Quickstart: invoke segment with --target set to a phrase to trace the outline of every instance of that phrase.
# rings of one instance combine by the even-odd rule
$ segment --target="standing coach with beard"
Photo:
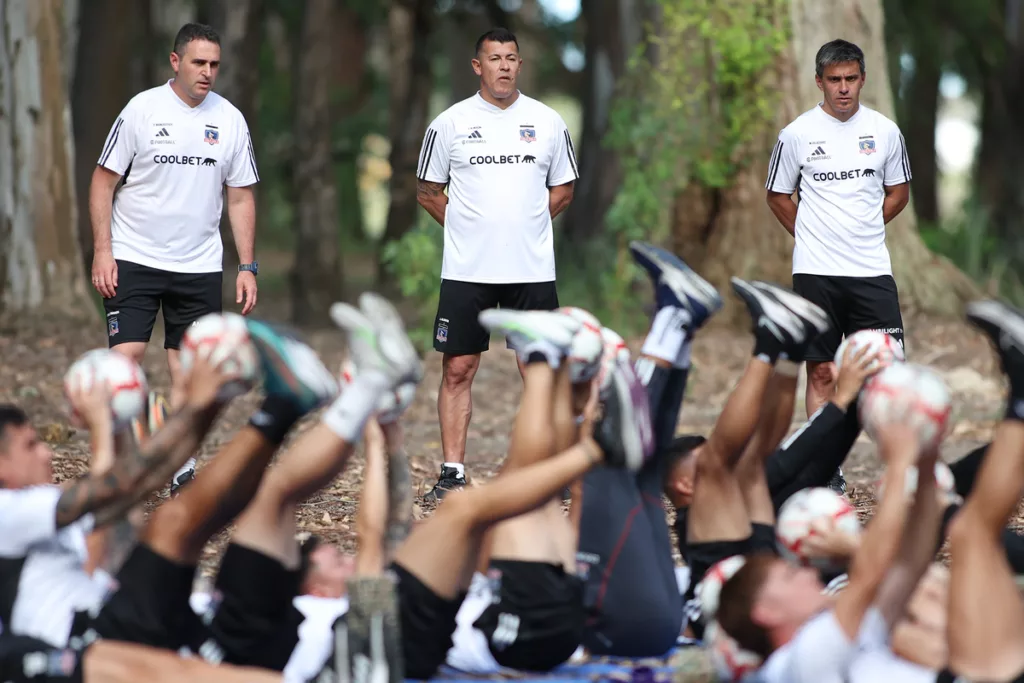
[[[569,206],[578,172],[573,146],[565,123],[556,111],[518,91],[516,83],[522,65],[516,36],[506,29],[493,29],[478,39],[471,65],[480,79],[479,93],[448,108],[431,123],[424,138],[417,171],[418,202],[445,229],[439,305],[434,328],[434,348],[443,354],[443,370],[438,405],[444,461],[438,483],[427,496],[437,499],[465,485],[465,447],[472,410],[471,387],[483,352],[489,347],[489,334],[476,319],[481,310],[498,307],[521,310],[557,309],[552,219]]]
[[[159,310],[164,309],[165,341],[172,383],[171,402],[174,409],[181,402],[183,378],[177,353],[186,328],[204,315],[221,311],[222,262],[223,248],[219,228],[226,195],[228,217],[240,259],[235,290],[244,315],[256,305],[255,206],[253,187],[259,180],[249,130],[243,116],[231,103],[213,91],[221,60],[220,37],[211,27],[192,23],[179,29],[169,60],[175,76],[163,85],[142,92],[130,100],[113,125],[101,151],[90,185],[89,209],[94,239],[92,283],[104,299],[109,347],[141,363]],[[171,493],[194,476],[194,458],[173,478]]]

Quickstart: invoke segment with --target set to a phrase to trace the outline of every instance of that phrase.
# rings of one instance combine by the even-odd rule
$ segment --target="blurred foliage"
[[[415,228],[405,234],[401,239],[390,242],[384,246],[380,256],[389,273],[395,278],[401,295],[417,303],[417,320],[409,326],[409,336],[422,351],[432,347],[433,325],[438,303],[443,245],[443,229],[430,217],[424,213]]]

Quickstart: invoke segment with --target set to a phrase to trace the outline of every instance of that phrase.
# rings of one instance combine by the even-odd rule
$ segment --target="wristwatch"
[[[258,276],[258,261],[254,260],[252,263],[246,264],[240,264],[238,267],[238,272],[251,272],[254,276]]]

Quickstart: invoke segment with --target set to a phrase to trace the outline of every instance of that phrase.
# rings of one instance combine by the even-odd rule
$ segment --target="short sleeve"
[[[106,139],[99,158],[97,164],[119,175],[123,175],[133,160],[138,148],[136,130],[138,117],[134,103],[130,101],[122,111],[111,128]]]
[[[904,138],[898,128],[894,125],[889,137],[886,160],[885,161],[883,182],[885,186],[893,186],[910,182],[912,175]]]
[[[30,546],[52,538],[57,534],[56,519],[57,504],[63,492],[58,486],[39,486],[22,489],[0,489],[0,557],[14,558],[24,556]]]
[[[799,179],[801,168],[798,156],[797,141],[792,132],[784,128],[780,133],[770,159],[767,180],[765,186],[768,191],[791,195],[796,190]]]
[[[232,157],[225,183],[228,187],[245,187],[253,185],[259,182],[259,178],[252,140],[247,124],[243,117],[239,114],[237,124],[239,132],[237,144]]]
[[[848,639],[833,612],[830,610],[815,617],[800,630],[790,645],[789,665],[785,680],[790,683],[817,683],[821,681],[835,680],[843,676],[857,649],[856,643]]]
[[[419,157],[417,172],[417,179],[422,181],[448,184],[449,179],[450,165],[450,149],[454,134],[454,125],[449,116],[442,114],[432,122],[425,133]]]
[[[575,181],[579,179],[578,166],[571,137],[564,121],[561,116],[556,113],[555,135],[552,157],[547,178],[548,187],[553,187]]]

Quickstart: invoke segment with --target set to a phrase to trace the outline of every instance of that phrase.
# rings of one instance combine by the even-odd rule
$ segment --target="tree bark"
[[[739,171],[730,187],[719,190],[691,185],[676,198],[673,209],[673,245],[683,257],[699,266],[702,273],[722,291],[728,292],[730,275],[790,283],[793,241],[770,212],[765,203],[764,174],[777,131],[820,100],[814,80],[814,56],[824,40],[840,37],[858,44],[865,51],[868,75],[861,97],[863,103],[892,118],[893,102],[887,74],[881,0],[790,0],[788,17],[776,17],[780,22],[788,18],[791,28],[791,49],[779,59],[777,117],[774,128],[750,144],[743,156],[757,161]],[[887,240],[904,310],[949,315],[959,314],[965,301],[977,295],[977,287],[948,261],[931,253],[919,238],[913,202],[887,227]],[[723,319],[735,323],[744,319],[732,297],[725,297],[729,303]]]
[[[294,192],[297,223],[296,258],[291,276],[293,320],[300,324],[318,324],[326,321],[330,305],[342,297],[342,277],[339,249],[337,196],[332,155],[332,116],[330,94],[334,76],[333,47],[334,35],[332,22],[335,0],[309,0],[305,8],[301,38],[297,45],[294,132]]]
[[[913,175],[914,206],[919,220],[934,225],[940,221],[938,198],[938,161],[935,142],[935,134],[938,117],[939,97],[939,86],[941,75],[940,55],[935,51],[935,47],[929,45],[914,51],[915,68],[909,84],[905,114],[899,121],[904,134]]]
[[[582,17],[586,26],[585,53],[586,60],[582,134],[578,142],[580,173],[573,201],[566,213],[562,230],[573,245],[581,245],[603,232],[605,217],[615,198],[622,180],[622,174],[617,152],[608,148],[604,141],[609,129],[612,103],[618,81],[626,74],[629,59],[643,35],[642,13],[644,3],[640,0],[593,0],[582,4]]]
[[[368,114],[363,110],[372,92],[371,80],[368,75],[369,27],[365,18],[349,2],[340,4],[336,9],[333,21],[335,30],[334,51],[334,63],[346,65],[334,71],[335,116],[334,163],[338,186],[339,221],[343,244],[363,244],[368,241],[365,229],[361,202],[359,161],[363,140],[368,128]]]
[[[9,0],[0,4],[0,289],[0,310],[20,311],[44,307],[80,313],[91,308],[85,285],[78,241],[75,236],[76,214],[70,110],[66,90],[63,13],[61,0]]]
[[[133,32],[140,28],[144,18],[137,0],[92,0],[80,17],[80,33],[76,55],[77,70],[71,89],[74,135],[77,148],[75,163],[75,182],[78,200],[78,216],[77,233],[86,273],[90,271],[93,251],[93,240],[88,208],[88,189],[95,166],[108,132],[122,109],[134,94],[130,78],[110,78],[110,74],[122,73],[127,65],[133,61],[135,44]],[[106,28],[115,24],[123,26],[123,30],[109,32]]]
[[[416,167],[423,135],[427,124],[429,101],[433,86],[429,41],[431,36],[434,0],[395,0],[391,6],[388,18],[390,42],[390,116],[389,135],[391,143],[390,162],[392,172],[389,184],[391,200],[383,243],[399,239],[416,224],[418,208],[416,197]],[[385,285],[385,269],[378,263],[377,285]]]

